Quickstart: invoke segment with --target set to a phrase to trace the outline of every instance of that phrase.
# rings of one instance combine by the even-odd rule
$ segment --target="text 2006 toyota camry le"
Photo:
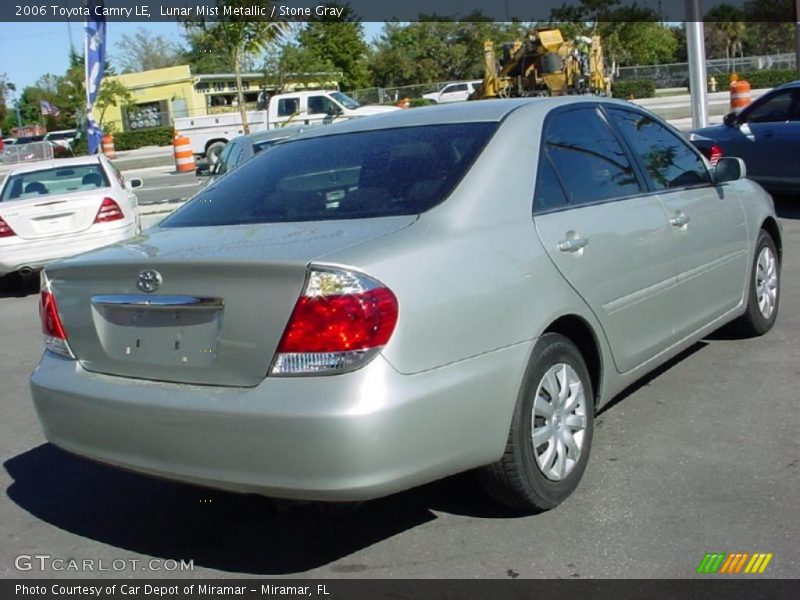
[[[49,441],[74,453],[137,471],[215,487],[279,497],[338,501],[374,498],[478,466],[489,493],[505,504],[536,510],[554,507],[573,491],[587,466],[596,409],[638,378],[716,328],[734,319],[745,334],[762,334],[771,328],[778,312],[781,235],[769,195],[745,176],[741,160],[726,157],[714,168],[673,130],[642,110],[619,101],[572,99],[487,101],[414,110],[329,126],[275,146],[209,187],[147,235],[46,268],[40,305],[47,350],[31,379],[34,401]]]

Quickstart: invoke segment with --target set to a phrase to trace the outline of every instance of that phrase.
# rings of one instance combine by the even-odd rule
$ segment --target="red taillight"
[[[298,299],[277,350],[277,357],[271,373],[278,375],[343,372],[361,366],[389,341],[398,319],[398,303],[394,294],[382,284],[362,274],[338,269],[313,269],[302,296]]]
[[[9,237],[17,235],[8,224],[0,217],[0,237]]]
[[[721,146],[715,144],[711,146],[709,156],[709,160],[712,166],[716,166],[719,161],[723,156],[724,154]]]
[[[42,331],[44,335],[62,340],[66,340],[67,336],[57,310],[55,296],[50,291],[42,291],[40,302],[40,315],[42,323]]]
[[[397,301],[391,291],[385,288],[380,288],[356,294],[310,297],[301,297],[296,305],[284,336],[278,348],[278,352],[339,352],[370,349],[387,343],[394,329],[398,313]]]
[[[103,200],[100,208],[94,221],[95,224],[108,222],[123,219],[124,215],[119,206],[113,199],[106,197]]]

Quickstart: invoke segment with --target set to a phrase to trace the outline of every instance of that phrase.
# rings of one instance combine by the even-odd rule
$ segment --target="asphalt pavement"
[[[721,331],[691,348],[616,400],[598,416],[593,451],[585,477],[574,496],[557,509],[540,515],[523,515],[496,508],[467,473],[357,507],[336,508],[318,505],[276,505],[263,498],[208,490],[119,471],[69,455],[45,442],[30,400],[27,379],[40,357],[42,346],[35,289],[16,286],[0,298],[0,486],[5,492],[0,499],[0,578],[60,577],[66,573],[49,569],[19,570],[18,555],[38,555],[127,565],[123,570],[98,574],[107,577],[237,577],[245,575],[406,578],[692,578],[706,552],[762,552],[775,554],[763,577],[800,578],[800,518],[796,509],[800,490],[800,414],[797,407],[800,365],[800,197],[779,200],[785,243],[780,316],[774,330],[762,338],[741,341]],[[127,173],[145,180],[140,199],[144,206],[159,206],[158,201],[187,197],[194,189],[193,175],[175,175],[157,169]],[[149,570],[151,558],[193,561],[193,571]],[[97,571],[69,572],[70,578],[97,577]]]

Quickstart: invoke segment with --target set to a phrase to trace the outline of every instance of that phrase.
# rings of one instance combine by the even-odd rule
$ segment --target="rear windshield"
[[[1,201],[19,200],[50,195],[72,193],[78,191],[87,191],[103,187],[109,187],[109,181],[102,167],[98,164],[89,164],[70,167],[66,167],[20,173],[9,177],[3,190]]]
[[[497,123],[465,123],[357,132],[283,142],[249,160],[228,177],[222,178],[196,195],[191,201],[162,222],[161,227],[187,227],[382,217],[423,213],[444,200],[461,179],[496,129]]]

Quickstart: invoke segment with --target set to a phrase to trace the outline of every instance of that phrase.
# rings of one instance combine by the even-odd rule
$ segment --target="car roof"
[[[267,130],[264,130],[253,133],[232,138],[230,141],[244,144],[252,144],[263,141],[274,139],[280,139],[290,137],[306,131],[312,127],[315,127],[319,125],[296,125]]]
[[[488,122],[499,122],[513,112],[522,109],[537,111],[543,116],[558,107],[584,103],[605,104],[641,108],[626,101],[594,96],[585,95],[555,97],[498,99],[458,102],[402,110],[352,119],[323,127],[315,127],[293,139],[304,139],[327,135],[383,129],[433,125]]]
[[[789,82],[776,87],[777,88],[773,88],[777,90],[790,89],[800,89],[800,80],[794,80],[796,81]]]
[[[100,163],[102,159],[102,155],[93,155],[71,158],[63,158],[38,161],[22,164],[16,167],[12,168],[8,174],[9,177],[16,174],[62,167],[76,166],[94,164]]]

